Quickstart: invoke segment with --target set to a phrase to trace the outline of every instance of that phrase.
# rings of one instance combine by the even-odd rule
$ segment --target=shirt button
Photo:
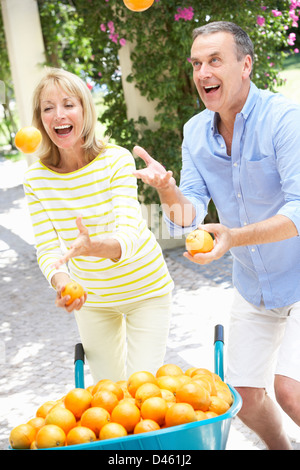
[[[238,198],[241,198],[241,193],[239,193],[237,194]]]
[[[236,163],[234,163],[233,166],[236,167],[239,165]]]
[[[251,251],[254,252],[256,251],[255,248],[252,248]]]

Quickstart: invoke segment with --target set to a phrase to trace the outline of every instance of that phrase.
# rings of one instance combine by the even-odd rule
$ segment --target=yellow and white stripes
[[[39,161],[31,166],[25,174],[24,186],[34,230],[38,263],[48,282],[57,271],[50,266],[67,250],[78,235],[78,230],[75,222],[78,215],[82,215],[82,221],[89,231],[90,237],[105,238],[113,238],[119,241],[123,253],[118,263],[106,258],[80,257],[71,260],[68,266],[71,278],[82,284],[88,293],[87,306],[115,305],[166,294],[172,290],[173,285],[159,246],[142,217],[140,206],[137,199],[137,187],[136,180],[132,173],[135,168],[133,156],[125,149],[114,145],[108,145],[105,151],[85,167],[68,174],[57,173],[49,169]],[[69,271],[64,265],[59,271]]]

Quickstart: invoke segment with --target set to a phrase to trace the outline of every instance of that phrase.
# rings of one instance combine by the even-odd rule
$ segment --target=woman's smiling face
[[[250,76],[252,64],[249,54],[238,61],[238,52],[233,35],[227,32],[218,32],[210,34],[197,36],[194,41],[191,50],[191,62],[193,66],[193,78],[197,89],[201,99],[207,108],[220,114],[238,112],[242,109],[248,94],[250,82]]]
[[[80,148],[83,142],[82,134],[83,124],[83,108],[80,101],[77,97],[71,95],[60,87],[53,84],[48,84],[41,93],[40,107],[41,105],[41,118],[45,129],[50,138],[59,149],[59,150]]]

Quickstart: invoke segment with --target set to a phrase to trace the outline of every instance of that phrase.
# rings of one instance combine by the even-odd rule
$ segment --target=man
[[[215,247],[209,254],[185,255],[192,262],[205,264],[222,257],[229,249],[233,257],[234,302],[232,310],[228,344],[228,382],[237,388],[243,399],[243,405],[239,415],[242,421],[260,436],[269,449],[292,449],[291,445],[282,425],[280,412],[266,391],[271,378],[274,383],[277,401],[289,416],[300,426],[300,349],[298,345],[300,334],[300,200],[300,135],[299,130],[300,108],[276,94],[259,90],[252,82],[253,46],[247,34],[234,23],[217,22],[195,29],[191,54],[194,82],[206,109],[191,119],[184,127],[183,158],[180,189],[176,184],[171,172],[166,170],[138,146],[134,152],[145,161],[147,168],[135,172],[136,176],[157,189],[171,234],[187,233],[199,226],[206,214],[208,202],[212,198],[218,211],[220,224],[207,224],[201,227],[215,235]],[[278,356],[274,371],[273,366],[277,352]]]

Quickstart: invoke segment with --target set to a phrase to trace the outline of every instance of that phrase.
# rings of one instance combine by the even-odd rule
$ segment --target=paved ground
[[[54,294],[41,274],[37,265],[33,243],[33,237],[21,183],[25,162],[12,163],[0,158],[0,374],[0,449],[7,449],[9,433],[12,427],[33,417],[37,408],[47,400],[58,399],[74,386],[74,372],[73,357],[74,345],[80,340],[73,316],[61,312],[54,306]],[[166,260],[175,283],[172,323],[169,339],[166,362],[173,362],[185,368],[191,365],[197,365],[213,369],[213,340],[214,326],[221,322],[225,328],[225,345],[229,311],[232,298],[231,275],[231,260],[230,255],[206,268],[193,265],[182,258],[182,248],[165,251]],[[264,450],[264,446],[255,435],[245,428],[236,417],[232,422],[227,448],[231,450]],[[295,449],[300,449],[300,431],[284,414],[284,419]],[[87,365],[85,379],[87,385],[92,384]]]

